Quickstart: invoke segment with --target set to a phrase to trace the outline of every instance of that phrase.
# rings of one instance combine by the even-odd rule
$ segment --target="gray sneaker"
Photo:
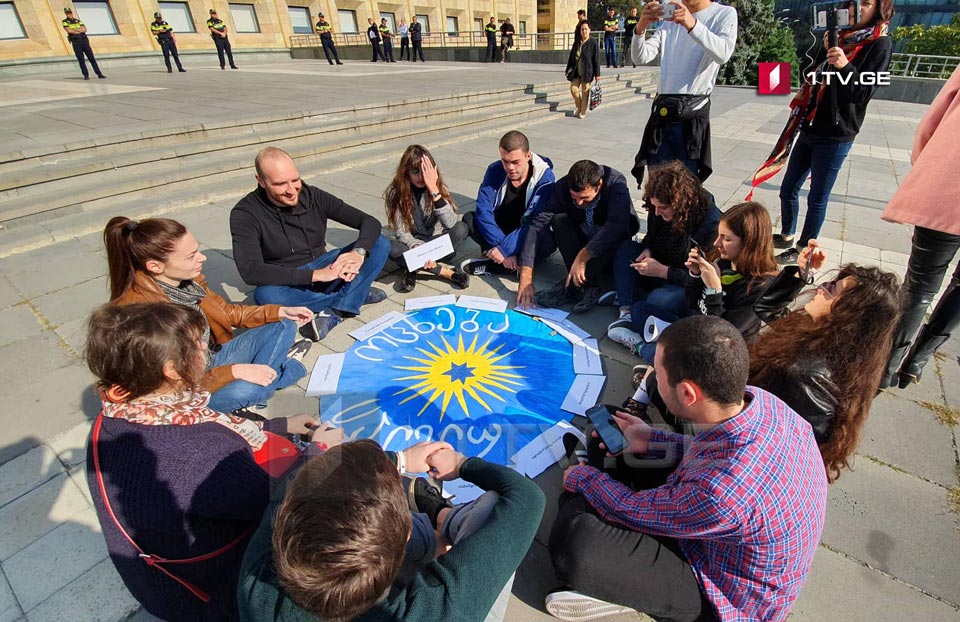
[[[597,303],[601,296],[601,290],[597,287],[588,287],[583,290],[583,297],[573,306],[572,313],[578,313],[585,312],[593,308]]]
[[[537,306],[547,308],[555,308],[575,299],[569,290],[564,281],[561,281],[549,289],[542,291],[536,293],[534,299]]]

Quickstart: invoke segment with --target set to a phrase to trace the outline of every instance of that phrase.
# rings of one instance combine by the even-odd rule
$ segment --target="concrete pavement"
[[[149,620],[124,589],[108,558],[90,501],[83,466],[86,434],[99,406],[81,359],[84,318],[94,306],[106,301],[105,260],[99,235],[86,235],[0,260],[0,369],[8,383],[8,405],[0,436],[0,620]],[[954,337],[930,366],[921,385],[882,393],[874,403],[853,469],[831,487],[826,530],[808,582],[790,617],[797,621],[960,621],[960,533],[947,496],[958,487],[957,426],[948,413],[960,405],[960,340]],[[131,92],[90,93],[83,98],[16,104],[15,116],[0,115],[0,138],[14,150],[70,138],[89,141],[100,133],[219,118],[324,108],[329,92],[353,102],[382,101],[405,89],[451,94],[482,79],[514,83],[539,82],[559,73],[556,67],[503,65],[490,67],[436,63],[390,75],[379,65],[348,66],[339,78],[326,73],[326,64],[287,61],[265,64],[256,76],[195,72],[161,92],[139,91],[144,113],[129,123],[117,119],[119,105],[132,114]],[[903,276],[909,247],[909,228],[881,222],[878,215],[908,169],[913,132],[926,107],[876,100],[834,190],[822,239],[832,265],[853,261],[880,266]],[[713,99],[714,174],[706,184],[724,208],[739,202],[747,192],[746,180],[771,147],[786,114],[786,98],[756,96],[751,89],[720,88]],[[552,158],[560,175],[577,159],[590,158],[629,172],[649,106],[646,101],[593,111],[585,121],[564,117],[562,109],[547,121],[523,128],[534,150]],[[227,216],[236,199],[226,199],[172,213],[195,233],[208,260],[205,271],[213,288],[234,301],[245,300],[251,288],[241,282],[232,261]],[[462,212],[470,210],[484,168],[497,157],[496,134],[437,147],[434,153]],[[384,221],[382,190],[393,176],[393,159],[349,171],[302,170],[303,177]],[[550,619],[542,610],[543,593],[554,585],[541,532],[519,573],[507,620],[523,622]],[[443,282],[423,280],[412,295],[392,291],[393,273],[379,278],[391,298],[348,321],[311,351],[310,358],[348,348],[350,329],[402,306],[403,298],[450,291]],[[628,392],[632,354],[605,339],[600,342],[608,379],[604,402],[620,402]],[[315,408],[315,402],[293,387],[277,394],[266,412],[273,417]],[[509,279],[474,278],[467,293],[510,298],[517,284]],[[141,88],[157,80],[121,70],[110,73],[110,87]],[[614,311],[600,308],[576,321],[600,337]],[[776,177],[757,190],[756,198],[778,215]],[[557,260],[537,271],[538,287],[547,286],[563,274]],[[537,479],[546,489],[557,489],[559,472],[555,467]],[[17,91],[16,80],[4,80],[4,98]],[[330,242],[344,244],[350,234],[336,229]],[[258,80],[273,86],[272,94],[251,89]],[[88,113],[98,121],[83,126]],[[234,76],[240,83],[218,82]]]

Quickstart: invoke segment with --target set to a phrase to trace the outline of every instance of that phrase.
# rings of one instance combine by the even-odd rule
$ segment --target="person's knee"
[[[451,229],[449,233],[453,244],[455,246],[466,239],[470,233],[468,225],[462,221],[458,221]]]
[[[683,289],[667,285],[656,289],[649,293],[645,301],[654,306],[670,309],[684,303],[685,299],[685,293]]]
[[[552,543],[551,557],[558,579],[574,587],[581,583],[580,579],[591,567],[595,568],[596,564],[592,559],[595,553],[588,534],[598,520],[589,514],[577,514],[567,520],[562,533],[563,537],[555,539]]]

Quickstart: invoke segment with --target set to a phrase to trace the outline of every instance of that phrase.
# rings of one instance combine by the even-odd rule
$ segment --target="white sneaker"
[[[638,346],[644,343],[643,336],[632,330],[631,323],[619,321],[614,323],[608,331],[607,336],[613,341],[622,345],[635,354],[638,354]]]
[[[613,322],[609,324],[607,330],[608,332],[612,329],[618,326],[625,325],[629,327],[632,322],[632,315],[630,312],[626,312]],[[623,324],[625,320],[626,324]]]
[[[615,615],[635,613],[632,609],[597,599],[572,590],[565,590],[549,593],[545,599],[545,607],[548,613],[559,619],[571,622],[575,622],[595,620]]]

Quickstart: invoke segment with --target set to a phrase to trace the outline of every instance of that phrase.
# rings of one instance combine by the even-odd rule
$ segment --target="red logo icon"
[[[787,62],[760,62],[758,73],[758,94],[763,95],[783,95],[790,94],[791,80],[791,65]]]

